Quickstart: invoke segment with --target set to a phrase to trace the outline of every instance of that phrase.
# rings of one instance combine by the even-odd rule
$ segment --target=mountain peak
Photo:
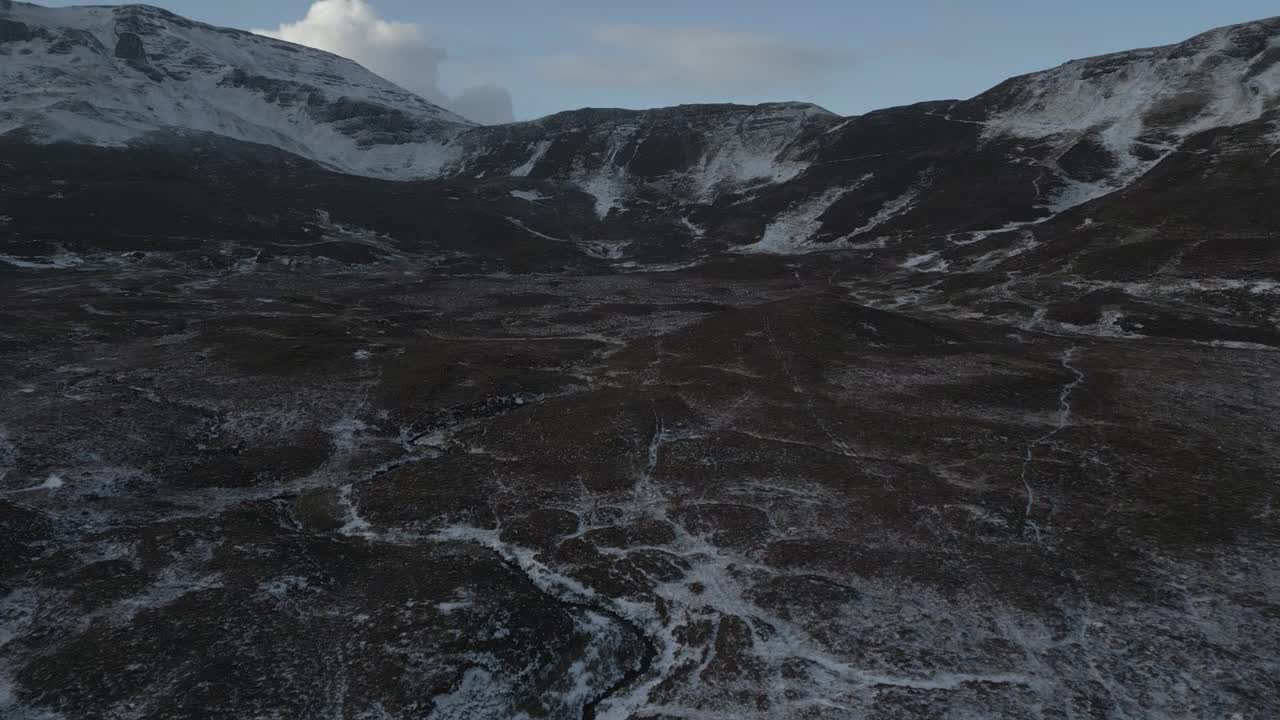
[[[395,161],[391,148],[408,143],[432,142],[438,150],[471,123],[337,55],[241,31],[204,25],[148,5],[53,8],[16,3],[0,33],[0,100],[0,133],[22,129],[28,136],[47,141],[67,141],[111,145],[137,140],[151,132],[181,128],[208,132],[244,141],[276,146],[346,172],[381,174]],[[416,163],[427,170],[446,161],[444,152],[431,159],[418,154]]]
[[[596,198],[601,217],[641,196],[714,203],[719,197],[792,180],[825,163],[847,163],[866,154],[907,151],[916,145],[909,137],[880,138],[887,125],[908,117],[953,124],[944,134],[1007,149],[1036,171],[1034,213],[1055,213],[1132,184],[1197,133],[1272,118],[1280,101],[1280,18],[1218,28],[1178,44],[1087,58],[1012,79],[971,100],[927,103],[843,119],[812,103],[698,104],[648,110],[583,109],[503,126],[481,128],[337,55],[246,32],[208,26],[149,5],[48,8],[19,2],[0,25],[0,131],[41,142],[65,141],[109,146],[138,142],[155,132],[194,131],[279,148],[345,173],[392,179],[514,176],[569,181]]]

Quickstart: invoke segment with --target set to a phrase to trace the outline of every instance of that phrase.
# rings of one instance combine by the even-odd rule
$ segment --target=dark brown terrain
[[[586,111],[466,135],[488,149],[468,172],[407,182],[348,175],[277,149],[179,130],[116,148],[36,142],[19,130],[0,138],[0,715],[6,719],[487,718],[1261,719],[1280,716],[1280,431],[1280,218],[1273,102],[1256,118],[1198,129],[1193,99],[1160,103],[1138,144],[1161,148],[1138,169],[1085,134],[1027,141],[984,131],[1042,80],[1028,75],[971,101],[932,103],[848,118],[806,113],[785,149],[806,166],[792,178],[693,192],[708,136],[699,129],[795,109],[704,106],[642,113]],[[1227,30],[1228,48],[1262,76],[1279,22]],[[584,175],[602,155],[625,171],[619,202],[605,206]],[[592,138],[626,125],[633,146],[614,153]],[[1084,62],[1090,74],[1122,73],[1128,54]],[[1114,181],[1075,205],[1061,194]],[[548,136],[542,161],[511,175]],[[1200,39],[1158,53],[1202,52]]]

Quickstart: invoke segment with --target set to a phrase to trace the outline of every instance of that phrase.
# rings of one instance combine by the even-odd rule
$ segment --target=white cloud
[[[793,43],[753,33],[707,28],[610,24],[595,26],[589,34],[597,47],[591,54],[563,54],[542,62],[541,72],[552,80],[582,86],[667,91],[680,90],[713,95],[791,93],[820,89],[836,72],[851,62],[850,54],[836,50]]]
[[[383,19],[368,0],[314,0],[304,18],[296,22],[282,24],[275,30],[254,30],[259,34],[324,50],[349,58],[427,99],[483,124],[510,122],[513,118],[512,97],[506,89],[491,84],[465,90],[454,98],[439,87],[439,67],[446,57],[446,50],[432,46],[420,24]]]
[[[449,102],[450,109],[463,116],[485,124],[495,124],[513,121],[513,102],[511,94],[505,87],[493,84],[486,84],[469,88],[453,97]]]

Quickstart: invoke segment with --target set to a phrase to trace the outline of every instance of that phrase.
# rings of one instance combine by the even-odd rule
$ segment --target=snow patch
[[[277,578],[259,583],[258,588],[260,592],[278,599],[282,599],[294,592],[307,589],[311,585],[305,577],[297,576],[282,576]]]
[[[694,223],[687,217],[681,217],[679,221],[681,226],[685,228],[693,238],[698,239],[705,237],[706,233],[705,229]]]
[[[703,160],[703,164],[693,173],[699,198],[704,201],[709,201],[726,188],[756,184],[781,184],[797,177],[810,167],[810,163],[801,161],[790,161],[781,159],[767,147],[751,147],[738,138],[733,138]]]
[[[332,446],[337,453],[343,455],[349,455],[353,453],[357,444],[358,435],[369,428],[362,420],[354,418],[342,418],[329,427]]]
[[[1212,341],[1195,341],[1199,344],[1204,344],[1212,347],[1228,349],[1275,352],[1280,351],[1277,347],[1262,344],[1243,341],[1214,340]]]
[[[57,255],[34,258],[5,255],[0,255],[0,261],[21,269],[50,270],[67,269],[82,265],[85,261],[79,256],[73,253],[65,253]]]
[[[579,180],[577,184],[584,191],[595,199],[594,209],[598,219],[603,220],[614,210],[622,207],[622,202],[626,192],[624,176],[618,171],[613,171],[598,174]]]
[[[139,595],[116,602],[106,613],[109,620],[121,624],[127,624],[141,612],[169,606],[190,594],[220,589],[224,587],[221,573],[215,573],[198,575],[187,571],[180,566],[171,566],[164,569],[147,589]],[[201,547],[196,552],[205,552],[209,548]]]
[[[433,708],[429,716],[430,720],[488,720],[492,718],[514,717],[510,699],[514,695],[511,683],[500,679],[487,669],[473,666],[465,672],[460,680],[448,694],[437,696],[432,700]]]
[[[873,175],[867,174],[851,185],[830,189],[819,196],[794,206],[778,216],[765,230],[764,234],[757,243],[741,248],[739,252],[752,253],[800,253],[823,249],[823,245],[815,245],[811,240],[822,228],[821,217],[837,202],[869,181]]]
[[[1239,28],[1224,28],[1206,34],[1186,44],[1076,61],[1024,78],[1017,104],[985,122],[984,138],[1014,137],[1033,139],[1056,138],[1064,150],[1087,136],[1105,148],[1119,163],[1108,179],[1098,182],[1071,182],[1050,200],[1049,209],[1057,213],[1128,186],[1173,152],[1179,140],[1209,129],[1233,126],[1257,120],[1280,95],[1280,66],[1274,65],[1249,78],[1249,69],[1257,58],[1239,57],[1233,48]],[[1171,139],[1167,146],[1139,140],[1154,129]],[[1092,72],[1102,66],[1115,69],[1109,72]]]
[[[1125,318],[1122,312],[1114,310],[1108,310],[1103,312],[1102,316],[1095,325],[1097,335],[1104,337],[1139,339],[1145,336],[1126,330],[1120,323]]]
[[[838,123],[825,131],[823,133],[829,135],[840,131],[852,123],[855,118],[850,118]]]
[[[783,183],[795,178],[810,168],[811,161],[792,156],[794,142],[799,128],[817,118],[828,120],[837,117],[817,106],[797,104],[782,104],[755,108],[739,121],[714,130],[707,135],[708,147],[712,148],[688,176],[692,183],[694,197],[706,203],[722,191],[760,185]]]
[[[554,242],[574,244],[572,240],[551,236],[531,228],[521,221],[511,217],[504,218],[513,225],[519,228],[529,234],[539,238]]]
[[[343,508],[345,516],[345,524],[337,531],[344,535],[369,539],[375,538],[375,534],[370,524],[360,516],[352,498],[353,485],[347,484],[340,489],[338,499],[339,505]]]
[[[920,176],[916,185],[908,190],[898,197],[885,203],[877,213],[862,226],[842,238],[841,241],[846,242],[858,236],[869,232],[879,227],[910,210],[916,203],[920,195],[932,182],[932,174],[927,171]]]
[[[65,480],[60,476],[56,474],[50,474],[44,481],[39,484],[15,490],[0,494],[12,494],[38,492],[44,491],[51,492],[57,491],[65,486]],[[2,480],[7,472],[7,468],[0,472],[0,480]]]
[[[434,607],[443,615],[451,615],[456,612],[467,609],[473,605],[473,601],[467,600],[439,603]]]
[[[947,270],[950,264],[947,260],[941,258],[939,253],[935,252],[931,252],[910,257],[901,264],[901,268],[922,272],[941,272]]]
[[[536,166],[545,156],[553,143],[544,140],[537,143],[532,149],[532,154],[527,161],[510,172],[510,176],[515,177],[528,177]]]

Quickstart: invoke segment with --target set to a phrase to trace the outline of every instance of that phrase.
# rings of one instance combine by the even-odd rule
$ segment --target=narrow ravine
[[[613,619],[641,640],[644,650],[639,663],[635,668],[623,674],[621,678],[597,697],[584,705],[582,715],[583,720],[595,720],[600,705],[630,687],[650,671],[658,654],[657,647],[652,638],[648,637],[638,625],[615,612],[594,606],[583,606]]]
[[[623,629],[644,648],[638,659],[631,658],[629,663],[619,663],[619,668],[626,668],[619,679],[604,689],[583,705],[581,716],[583,720],[596,720],[603,705],[630,687],[651,671],[653,664],[659,653],[657,645],[653,639],[646,634],[641,626],[612,609],[605,606],[567,597],[542,583],[513,555],[505,552],[501,546],[494,543],[486,543],[476,536],[469,541],[488,547],[504,565],[526,578],[539,593],[572,614],[593,613],[609,619]]]

